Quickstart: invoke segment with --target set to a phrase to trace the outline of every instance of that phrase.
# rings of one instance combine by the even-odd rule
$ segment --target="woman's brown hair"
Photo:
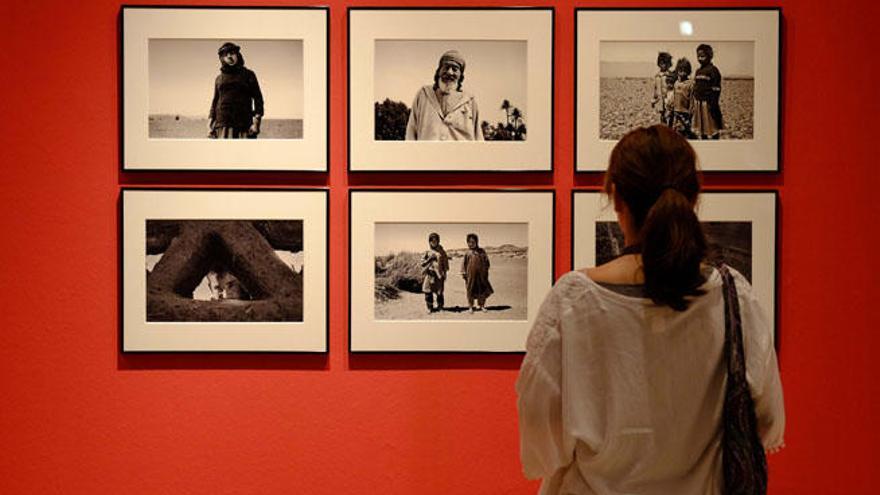
[[[701,178],[697,169],[695,152],[685,138],[662,124],[646,128],[638,128],[625,135],[612,150],[605,182],[606,193],[615,195],[627,205],[639,237],[637,241],[641,250],[646,295],[657,304],[669,306],[678,312],[687,309],[689,302],[687,297],[701,295],[705,292],[700,288],[706,280],[701,270],[701,264],[707,253],[707,240],[694,210],[701,186]]]

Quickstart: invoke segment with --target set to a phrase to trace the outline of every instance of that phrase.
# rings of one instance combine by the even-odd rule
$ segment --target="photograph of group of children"
[[[411,319],[525,319],[527,311],[527,273],[528,259],[527,238],[528,231],[526,223],[459,224],[377,223],[375,231],[376,246],[375,263],[375,317],[380,320]]]
[[[668,126],[689,139],[716,140],[722,139],[741,140],[752,139],[754,135],[754,43],[745,41],[703,42],[624,42],[615,41],[600,43],[600,139],[616,140],[632,128],[660,123]]]

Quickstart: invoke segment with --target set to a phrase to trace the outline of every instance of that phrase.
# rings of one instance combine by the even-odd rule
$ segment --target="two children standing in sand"
[[[722,113],[720,108],[721,76],[720,72],[712,62],[714,55],[712,47],[707,44],[700,44],[696,50],[696,56],[700,66],[694,75],[694,80],[689,79],[692,71],[691,62],[685,57],[678,59],[673,70],[671,53],[659,52],[657,59],[658,72],[655,76],[652,105],[660,123],[667,125],[689,139],[719,139],[723,123]]]
[[[488,274],[490,264],[488,256],[484,249],[479,246],[479,237],[475,234],[471,233],[466,236],[468,248],[464,255],[460,273],[465,281],[469,312],[473,314],[474,310],[487,311],[485,304],[486,300],[494,291],[489,281]],[[446,277],[449,267],[448,256],[440,243],[440,236],[436,233],[431,233],[428,237],[429,248],[424,254],[421,261],[423,276],[422,291],[424,295],[428,314],[445,309],[444,290]],[[437,303],[436,309],[434,303],[435,295]]]

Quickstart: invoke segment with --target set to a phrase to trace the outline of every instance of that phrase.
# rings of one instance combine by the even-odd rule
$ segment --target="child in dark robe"
[[[466,236],[468,250],[464,256],[461,271],[463,277],[466,283],[466,289],[469,308],[469,313],[475,312],[474,301],[477,302],[476,310],[487,311],[485,304],[486,299],[494,292],[489,280],[488,275],[490,264],[488,256],[484,249],[479,247],[479,240],[476,234],[471,233]]]
[[[720,131],[723,127],[723,120],[719,102],[721,90],[721,73],[712,62],[714,55],[712,47],[707,44],[702,44],[697,47],[696,54],[701,67],[695,71],[693,92],[694,106],[692,112],[692,131],[702,139],[719,139]]]

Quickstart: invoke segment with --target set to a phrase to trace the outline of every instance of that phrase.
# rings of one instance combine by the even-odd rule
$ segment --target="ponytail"
[[[706,293],[700,288],[706,281],[699,266],[707,253],[707,242],[700,223],[691,204],[683,194],[672,188],[666,188],[648,212],[640,232],[642,248],[642,259],[646,294],[655,304],[666,305],[677,311],[686,310],[689,304],[685,296],[698,296]]]
[[[662,124],[631,131],[620,140],[612,151],[605,181],[605,193],[614,194],[626,204],[638,233],[636,241],[640,244],[646,295],[656,304],[668,306],[677,311],[684,311],[689,305],[688,297],[699,296],[705,292],[700,287],[706,282],[701,270],[701,263],[706,256],[708,243],[694,209],[700,191],[701,181],[696,166],[696,155],[686,139]]]

